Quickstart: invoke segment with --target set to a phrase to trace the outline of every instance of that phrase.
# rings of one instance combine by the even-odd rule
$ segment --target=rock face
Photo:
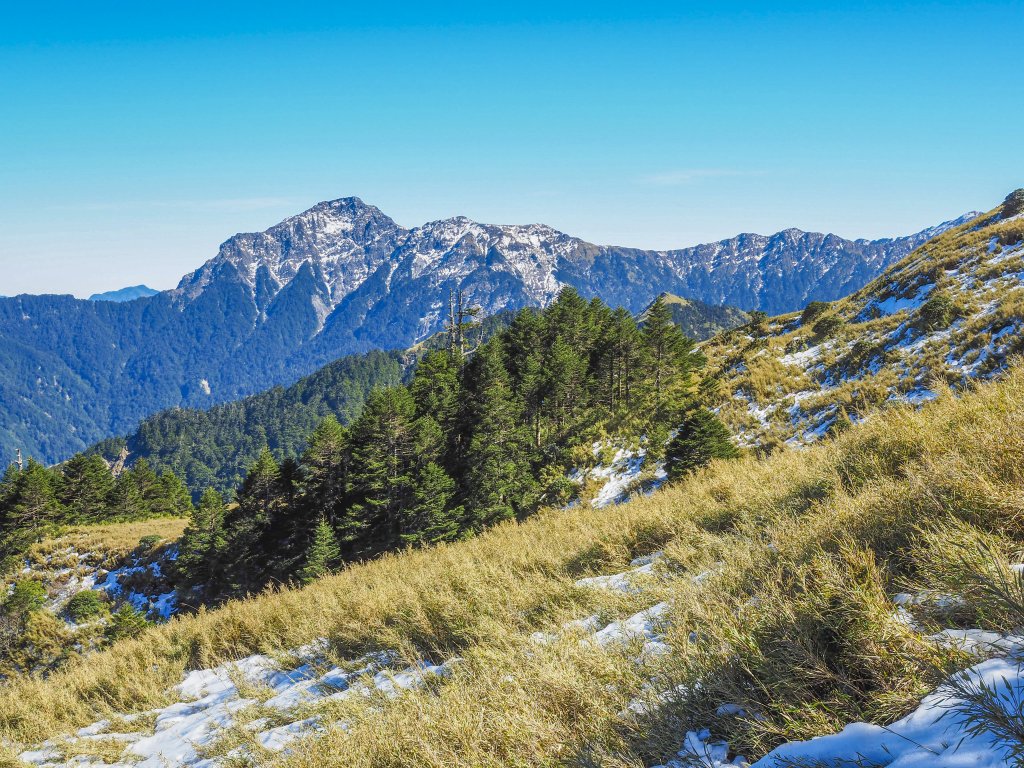
[[[80,301],[68,296],[23,296],[0,299],[0,464],[19,446],[44,461],[57,461],[107,435],[129,431],[144,416],[169,406],[208,406],[292,381],[345,354],[377,348],[403,348],[441,329],[450,287],[460,287],[486,313],[548,303],[564,285],[638,313],[663,290],[703,302],[776,312],[798,309],[812,299],[831,300],[858,288],[947,225],[903,238],[869,241],[789,230],[770,236],[748,235],[682,250],[652,251],[594,245],[543,225],[495,226],[456,217],[407,230],[376,208],[354,197],[324,202],[261,233],[238,234],[225,242],[215,257],[184,278],[176,289],[122,303]]]

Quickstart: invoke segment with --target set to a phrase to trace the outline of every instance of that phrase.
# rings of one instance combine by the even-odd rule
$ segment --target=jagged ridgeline
[[[222,244],[217,255],[181,281],[176,289],[121,302],[80,300],[65,295],[0,297],[0,455],[12,458],[17,447],[46,464],[63,460],[101,439],[134,430],[141,419],[169,407],[205,408],[292,383],[342,356],[378,349],[405,349],[441,329],[449,290],[459,288],[485,314],[549,304],[564,286],[638,313],[662,290],[705,302],[774,312],[796,310],[809,300],[833,300],[861,286],[937,232],[939,227],[906,237],[869,241],[789,230],[768,236],[748,234],[715,243],[667,252],[595,245],[543,225],[487,225],[458,216],[407,230],[378,209],[353,197],[321,203],[262,232],[238,234]]]
[[[424,355],[409,382],[373,391],[360,415],[347,428],[330,416],[315,429],[300,460],[277,461],[268,449],[259,455],[235,493],[235,504],[227,509],[219,493],[205,493],[180,548],[184,581],[202,585],[204,598],[256,589],[269,582],[313,578],[340,562],[363,559],[397,547],[435,543],[466,537],[499,522],[526,517],[542,505],[561,505],[570,501],[577,489],[567,476],[596,438],[612,433],[644,436],[650,453],[660,450],[694,395],[696,370],[704,360],[672,320],[669,305],[658,299],[647,312],[642,326],[626,309],[611,309],[597,299],[588,302],[566,288],[546,310],[521,310],[508,326],[470,352],[462,339]]]

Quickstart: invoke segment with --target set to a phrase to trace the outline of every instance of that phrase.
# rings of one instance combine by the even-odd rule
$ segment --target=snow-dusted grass
[[[802,324],[798,318],[782,318],[757,338],[728,332],[702,345],[719,391],[707,399],[737,436],[740,445],[772,448],[782,443],[806,444],[821,438],[841,408],[853,419],[864,418],[895,401],[921,405],[947,386],[961,390],[973,381],[1001,375],[1011,357],[1024,351],[1024,231],[1018,221],[1004,220],[992,212],[934,238],[859,292],[833,304],[822,315],[835,321],[824,337],[815,320]],[[787,404],[792,395],[802,396],[794,407]]]
[[[840,733],[850,722],[890,726],[915,711],[952,671],[981,663],[933,637],[944,630],[1017,631],[1015,614],[986,597],[993,574],[1012,573],[1010,557],[1024,545],[1024,371],[1011,371],[1003,383],[915,408],[901,406],[808,449],[714,465],[690,479],[619,506],[546,511],[522,524],[502,525],[473,540],[393,555],[348,569],[301,590],[283,590],[172,621],[42,679],[17,679],[0,690],[0,733],[15,754],[107,718],[120,717],[117,733],[131,731],[123,716],[166,708],[182,701],[178,686],[187,674],[262,653],[272,657],[326,637],[325,664],[391,651],[398,670],[426,659],[436,664],[459,656],[448,677],[435,676],[397,695],[354,696],[328,711],[290,711],[288,718],[326,718],[273,754],[259,753],[259,764],[379,766],[656,765],[674,758],[685,741],[733,761],[737,752],[757,760],[784,743]],[[257,703],[213,744],[218,759],[300,722],[275,719],[265,706],[278,693],[258,686],[238,694]],[[963,594],[963,604],[919,600],[896,606],[897,595]],[[661,550],[656,562],[633,561]]]

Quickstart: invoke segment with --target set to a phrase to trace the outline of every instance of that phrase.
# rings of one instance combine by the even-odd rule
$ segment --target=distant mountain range
[[[857,289],[914,248],[964,218],[907,237],[867,241],[789,229],[771,236],[744,234],[725,241],[669,252],[594,245],[543,225],[501,226],[480,224],[459,216],[406,230],[376,208],[353,197],[322,203],[261,233],[238,234],[224,243],[215,257],[182,280],[176,289],[129,301],[86,301],[67,296],[20,296],[0,299],[0,456],[7,457],[18,447],[46,462],[57,461],[111,434],[125,434],[146,415],[170,406],[206,407],[292,381],[343,355],[371,349],[403,349],[441,329],[450,289],[457,287],[486,314],[550,302],[564,285],[637,312],[664,290],[706,303],[777,312],[797,309],[811,300],[832,300]]]
[[[90,301],[103,301],[122,302],[131,301],[140,298],[152,296],[160,292],[143,284],[101,293],[92,294],[89,298]]]

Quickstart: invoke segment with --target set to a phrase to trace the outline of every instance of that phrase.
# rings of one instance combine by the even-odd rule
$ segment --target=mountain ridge
[[[204,408],[291,382],[344,355],[378,349],[404,349],[440,330],[451,291],[457,289],[484,314],[548,304],[564,285],[637,313],[664,290],[708,303],[758,308],[769,295],[773,304],[797,309],[809,299],[847,293],[863,284],[918,245],[929,232],[883,241],[851,241],[818,233],[745,236],[677,251],[650,251],[594,245],[543,225],[489,225],[454,216],[407,230],[377,208],[354,197],[322,202],[261,232],[236,234],[221,245],[216,256],[183,278],[175,289],[126,303],[90,302],[67,296],[22,296],[0,299],[0,396],[7,407],[0,417],[0,455],[11,456],[17,447],[47,462],[58,461],[109,435],[128,433],[144,416],[175,406]]]

